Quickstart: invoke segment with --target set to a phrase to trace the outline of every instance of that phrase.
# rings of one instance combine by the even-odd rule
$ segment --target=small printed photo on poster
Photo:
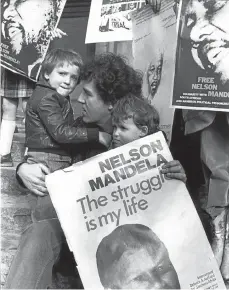
[[[103,1],[101,9],[101,20],[100,24],[99,29],[100,32],[104,32],[113,31],[118,29],[125,30],[130,30],[132,26],[130,14],[133,10],[138,9],[140,9],[144,5],[146,4],[142,1],[135,1],[137,0],[129,2],[127,1]]]

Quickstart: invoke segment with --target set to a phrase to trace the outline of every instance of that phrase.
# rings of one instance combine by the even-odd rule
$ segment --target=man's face
[[[111,117],[111,113],[110,111],[112,107],[110,104],[105,104],[104,102],[97,91],[97,90],[94,84],[93,80],[88,82],[87,81],[83,81],[83,87],[82,92],[78,99],[79,102],[83,105],[82,107],[82,111],[83,121],[86,123],[95,123],[99,125],[101,123]]]
[[[9,40],[12,50],[15,54],[19,54],[23,48],[30,44],[38,45],[37,43],[41,38],[45,36],[45,29],[52,27],[52,20],[53,22],[55,17],[54,13],[56,4],[54,0],[3,0],[2,3],[3,14],[2,25],[2,32],[5,38]]]
[[[107,271],[113,274],[106,278],[108,278],[110,282],[110,287],[108,288],[115,289],[169,289],[180,289],[180,286],[177,274],[170,260],[167,252],[164,246],[161,246],[157,253],[153,252],[150,253],[146,248],[142,248],[137,250],[132,249],[123,253],[121,259],[115,264],[116,265]]]
[[[132,117],[129,118],[124,120],[117,123],[113,122],[113,142],[114,148],[116,148],[129,143],[140,138],[141,137],[145,136],[147,133],[146,131],[144,135],[144,131],[138,128],[135,124]]]
[[[72,93],[76,86],[78,82],[79,76],[79,67],[66,63],[65,62],[62,66],[58,66],[54,67],[54,68],[50,74],[45,73],[45,78],[48,82],[52,88],[53,88],[61,95],[65,97]]]
[[[214,72],[220,76],[223,83],[229,80],[229,27],[228,23],[229,7],[229,1],[225,0],[216,1],[202,0],[190,0],[186,10],[186,26],[190,29],[191,49],[192,55],[197,65],[206,70]]]
[[[163,63],[163,56],[161,55],[157,62],[151,62],[148,68],[147,75],[149,88],[149,92],[153,98],[154,94],[155,95],[159,86],[161,78],[162,67]]]

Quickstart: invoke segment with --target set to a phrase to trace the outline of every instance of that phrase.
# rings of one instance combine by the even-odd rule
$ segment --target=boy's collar
[[[49,84],[45,79],[41,77],[38,82],[37,85],[45,88],[48,88],[56,92],[56,90],[49,85]],[[68,97],[64,97],[69,100],[70,98],[70,96],[66,96]]]
[[[46,82],[45,78],[41,77],[40,78],[37,84],[37,85],[47,88],[48,88],[55,91],[55,89],[51,87],[47,81]]]

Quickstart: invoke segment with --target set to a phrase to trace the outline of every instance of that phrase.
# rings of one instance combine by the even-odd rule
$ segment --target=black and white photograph
[[[229,289],[229,0],[1,0],[1,82],[0,165],[1,243],[0,288],[5,289],[158,289]]]

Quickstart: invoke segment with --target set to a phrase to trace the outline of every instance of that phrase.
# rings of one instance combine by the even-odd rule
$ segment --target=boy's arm
[[[62,109],[59,104],[58,100],[56,98],[55,94],[49,94],[43,98],[40,102],[38,106],[37,111],[42,122],[49,134],[55,141],[59,143],[66,144],[72,143],[77,144],[91,141],[95,141],[99,142],[99,128],[87,128],[81,124],[77,127],[74,125],[67,122],[69,121],[64,119],[62,113]]]

